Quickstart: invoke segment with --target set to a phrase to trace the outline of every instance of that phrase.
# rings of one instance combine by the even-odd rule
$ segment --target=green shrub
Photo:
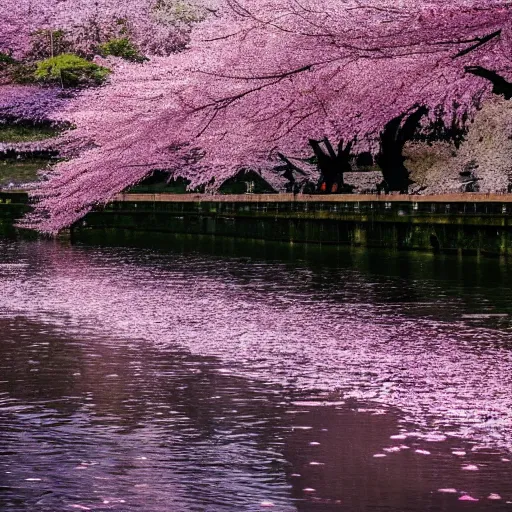
[[[73,54],[63,54],[58,56],[37,62],[34,77],[37,81],[59,83],[64,87],[73,87],[83,85],[99,85],[105,81],[110,71],[110,70]]]
[[[138,50],[132,42],[127,38],[120,38],[112,39],[105,43],[100,45],[99,48],[101,55],[106,56],[110,56],[108,55],[119,57],[134,62],[142,62],[147,60],[144,56],[140,54]]]

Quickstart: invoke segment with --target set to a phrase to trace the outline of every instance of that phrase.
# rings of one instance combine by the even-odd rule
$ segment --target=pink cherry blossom
[[[166,169],[173,175],[188,178],[191,187],[206,183],[212,189],[242,168],[253,168],[278,188],[284,181],[273,171],[281,156],[300,159],[311,156],[308,140],[353,141],[353,151],[379,151],[380,134],[389,121],[425,108],[421,121],[423,129],[440,120],[447,126],[463,126],[492,92],[501,93],[487,76],[491,71],[506,82],[511,79],[510,63],[512,8],[506,0],[456,0],[448,4],[442,0],[376,1],[366,5],[358,1],[307,0],[300,1],[227,0],[193,30],[187,50],[173,56],[161,35],[149,0],[120,3],[104,0],[96,4],[83,0],[84,13],[65,3],[46,1],[40,13],[28,16],[27,27],[70,24],[77,10],[79,23],[95,14],[106,23],[120,15],[128,18],[135,42],[150,55],[160,55],[143,65],[112,61],[113,76],[107,86],[82,92],[59,111],[59,117],[77,126],[60,140],[63,153],[74,158],[56,166],[55,175],[36,192],[37,212],[26,223],[52,233],[73,223],[95,206],[109,201],[115,194],[144,178],[152,169]],[[18,52],[26,45],[26,29],[21,28],[18,45],[16,31],[9,29],[0,41],[0,49],[8,44]],[[32,3],[24,0],[9,14],[6,0],[0,0],[10,27],[21,26],[21,11]]]
[[[41,30],[64,30],[67,39],[74,43],[75,48],[86,53],[91,52],[94,46],[110,37],[122,34],[130,36],[143,51],[150,54],[168,54],[183,46],[188,40],[189,26],[176,19],[171,19],[160,13],[155,0],[124,0],[120,2],[113,0],[30,0],[22,0],[14,2],[7,0],[0,0],[0,16],[2,20],[2,32],[0,32],[0,51],[12,50],[16,57],[21,57],[30,49],[32,33]],[[165,5],[170,2],[159,2]]]

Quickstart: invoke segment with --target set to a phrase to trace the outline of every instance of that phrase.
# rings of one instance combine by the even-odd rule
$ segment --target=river
[[[0,240],[0,510],[56,512],[69,510],[169,512],[194,511],[407,511],[512,510],[512,270],[504,260],[358,249],[176,237],[165,247],[72,245],[60,242]]]

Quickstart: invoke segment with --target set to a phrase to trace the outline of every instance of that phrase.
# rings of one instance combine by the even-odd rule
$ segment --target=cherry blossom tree
[[[71,159],[56,166],[55,176],[37,192],[38,208],[29,222],[50,233],[74,222],[95,205],[109,200],[118,192],[144,178],[152,169],[168,169],[173,175],[187,177],[193,187],[205,182],[214,187],[243,167],[259,170],[272,182],[280,179],[271,170],[284,159],[297,165],[314,151],[322,166],[342,175],[347,166],[346,145],[334,150],[343,140],[353,152],[369,151],[376,155],[388,186],[396,191],[407,188],[408,173],[404,166],[400,148],[416,129],[427,131],[432,124],[442,122],[446,128],[462,127],[492,92],[509,98],[512,6],[505,0],[456,0],[450,3],[419,0],[398,1],[270,0],[228,0],[193,31],[188,50],[177,55],[156,57],[143,65],[109,61],[114,72],[108,86],[83,92],[58,114],[77,127],[61,140]]]
[[[221,27],[209,26],[212,40],[221,48],[229,41],[233,49],[228,59],[212,60],[206,74],[211,78],[210,103],[198,108],[210,115],[206,122],[211,131],[226,124],[237,127],[235,132],[249,139],[266,140],[265,149],[277,144],[283,153],[306,148],[305,140],[353,140],[355,150],[380,153],[378,159],[388,186],[393,190],[407,189],[408,175],[400,152],[404,143],[423,122],[423,130],[440,121],[449,129],[463,125],[490,91],[502,94],[511,88],[505,77],[510,74],[510,6],[505,2],[454,2],[449,7],[440,2],[374,2],[370,3],[298,2],[292,0],[270,9],[269,5],[258,1],[230,2],[231,8],[239,15],[238,31],[232,25],[223,33]],[[228,93],[219,93],[227,79],[232,88]],[[332,164],[338,156],[331,152]]]
[[[7,0],[0,0],[0,16],[2,27],[0,34],[0,51],[12,53],[15,57],[22,57],[32,49],[33,35],[39,33],[48,33],[48,47],[52,45],[50,38],[53,31],[64,31],[66,39],[72,44],[74,50],[87,55],[94,54],[96,46],[114,37],[126,35],[133,39],[143,52],[150,54],[167,55],[183,47],[187,42],[191,24],[204,16],[205,6],[193,4],[189,1],[167,0],[125,0],[121,2],[112,0],[21,0],[14,2]]]

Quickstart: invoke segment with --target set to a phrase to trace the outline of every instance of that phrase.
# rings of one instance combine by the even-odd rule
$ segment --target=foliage
[[[10,78],[14,83],[23,84],[30,84],[35,82],[35,74],[37,67],[34,62],[15,62],[13,65],[9,66],[8,71]]]
[[[54,27],[97,26],[102,39],[117,19],[126,20],[127,37],[153,59],[143,66],[127,63],[115,67],[111,82],[105,88],[85,91],[70,101],[61,116],[78,126],[74,134],[62,137],[62,145],[85,150],[76,159],[58,164],[55,176],[38,191],[39,209],[33,221],[43,230],[54,231],[75,221],[90,208],[140,180],[154,168],[165,168],[190,180],[190,188],[216,180],[217,185],[243,168],[258,169],[271,184],[278,153],[290,157],[309,157],[308,139],[353,142],[353,152],[379,152],[380,134],[392,119],[406,121],[420,111],[423,129],[441,121],[446,127],[462,127],[492,92],[504,90],[493,83],[489,69],[507,84],[511,79],[510,61],[512,18],[512,7],[507,0],[454,0],[448,4],[443,0],[376,0],[372,2],[323,0],[230,0],[194,29],[187,52],[169,56],[178,46],[166,38],[174,29],[157,20],[152,0],[129,0],[122,4],[108,0],[99,0],[97,6],[78,9],[79,0],[65,3],[76,7],[58,10],[56,0],[45,0],[39,22],[44,19]],[[13,23],[22,35],[27,18],[5,10],[7,28],[0,37],[0,48],[17,46]],[[86,41],[99,41],[88,28]],[[27,27],[35,22],[29,17]]]
[[[103,44],[99,45],[99,50],[102,56],[114,56],[122,58],[129,61],[142,63],[141,62],[148,60],[142,55],[140,53],[133,43],[128,38],[125,37],[119,38],[112,39]]]
[[[40,29],[31,34],[31,47],[26,57],[29,60],[42,60],[54,57],[63,54],[73,52],[73,43],[68,39],[65,31],[61,29],[57,30],[44,29]]]
[[[190,27],[184,24],[174,23],[164,24],[156,15],[154,10],[155,0],[95,0],[68,0],[64,3],[60,0],[40,0],[35,7],[34,0],[0,0],[0,18],[2,22],[2,29],[0,33],[0,51],[13,50],[15,58],[22,58],[31,53],[38,59],[51,57],[51,54],[37,55],[38,51],[45,53],[51,46],[48,42],[48,36],[53,33],[64,47],[61,52],[57,47],[53,54],[73,52],[88,58],[92,57],[98,45],[115,38],[128,37],[144,55],[168,55],[182,48],[188,42]]]
[[[105,81],[109,74],[110,70],[73,54],[62,54],[55,57],[47,59],[37,62],[37,67],[34,76],[37,81],[59,83],[63,87],[75,87],[81,85],[99,85]]]

